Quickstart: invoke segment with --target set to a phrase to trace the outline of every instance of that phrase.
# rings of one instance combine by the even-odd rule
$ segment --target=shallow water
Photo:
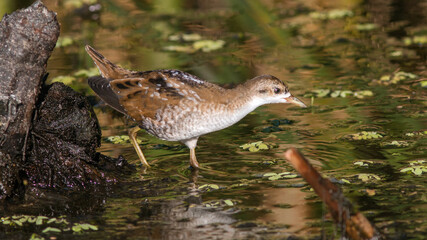
[[[25,202],[9,207],[6,216],[25,214],[58,217],[62,215],[72,223],[88,223],[98,226],[98,231],[88,230],[78,234],[69,231],[41,233],[45,226],[6,227],[4,236],[11,239],[27,239],[34,233],[42,237],[101,239],[109,238],[134,239],[285,239],[289,236],[316,238],[325,234],[328,238],[339,237],[324,206],[300,177],[289,179],[269,180],[265,173],[295,172],[284,159],[284,151],[290,147],[298,147],[324,175],[338,179],[347,196],[385,235],[399,239],[422,239],[427,233],[426,216],[426,172],[418,175],[401,172],[413,160],[427,160],[426,133],[418,134],[426,130],[426,88],[420,87],[425,76],[426,46],[421,36],[426,36],[427,6],[423,1],[326,1],[315,2],[297,1],[196,1],[147,1],[107,0],[99,1],[101,10],[91,14],[67,1],[44,0],[46,5],[57,12],[61,27],[61,39],[71,38],[72,44],[56,48],[48,64],[51,80],[58,76],[72,76],[76,71],[95,67],[84,51],[84,44],[91,44],[113,62],[130,69],[145,70],[174,68],[187,71],[209,81],[221,84],[236,84],[261,74],[271,74],[288,83],[292,93],[311,106],[306,109],[277,104],[260,107],[232,127],[200,137],[196,152],[203,169],[192,173],[188,168],[189,151],[178,143],[162,141],[141,132],[143,150],[152,168],[144,174],[140,169],[139,160],[130,143],[114,144],[106,141],[107,136],[126,135],[131,122],[105,107],[95,106],[105,139],[99,151],[113,157],[121,155],[137,166],[138,172],[121,182],[99,191],[60,197],[52,193],[51,200],[35,206]],[[194,41],[185,41],[183,34],[196,34],[206,40],[224,40],[225,46],[207,51],[188,49]],[[254,152],[243,150],[240,145],[258,141],[274,144],[275,148]],[[417,75],[391,84],[377,80],[386,75],[394,76],[399,70]],[[76,77],[69,85],[86,95],[93,96],[83,77]],[[382,135],[382,139],[352,140],[347,135],[363,132],[376,132]],[[272,120],[291,119],[293,124],[280,124],[281,131],[268,132],[274,125]],[[372,96],[357,98],[352,93],[364,90],[372,91]],[[311,93],[320,89],[328,89],[332,92],[324,97]],[[345,96],[331,97],[336,90],[353,92]],[[404,39],[418,37],[418,41],[407,46]],[[408,146],[390,144],[394,141],[402,141]],[[181,46],[180,51],[170,51],[171,46]],[[375,174],[364,180],[360,174]],[[170,40],[177,34],[180,41]]]

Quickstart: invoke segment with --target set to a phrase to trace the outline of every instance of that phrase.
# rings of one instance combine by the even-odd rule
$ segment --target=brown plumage
[[[88,78],[88,83],[95,93],[109,105],[118,111],[130,117],[149,133],[164,140],[173,141],[181,141],[190,148],[190,163],[194,168],[199,166],[195,154],[195,148],[199,136],[228,127],[238,121],[255,108],[261,105],[271,103],[294,103],[301,106],[305,106],[302,102],[291,95],[286,85],[278,79],[269,75],[260,76],[250,80],[232,89],[225,89],[217,85],[202,80],[188,73],[177,70],[161,70],[140,72],[127,70],[115,65],[90,46],[86,46],[86,50],[92,58],[100,71],[102,76]],[[137,129],[132,129],[130,133],[131,140],[144,166],[148,165],[135,139]]]

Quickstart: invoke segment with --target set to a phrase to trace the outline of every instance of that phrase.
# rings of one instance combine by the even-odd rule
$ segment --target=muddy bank
[[[48,10],[41,2],[37,1],[27,9],[19,10],[9,15],[5,15],[0,23],[0,85],[0,153],[0,200],[11,198],[15,196],[23,197],[26,190],[33,187],[44,188],[55,188],[59,190],[80,190],[93,186],[115,181],[117,175],[110,173],[125,168],[132,171],[124,159],[111,159],[97,153],[95,149],[100,145],[101,132],[96,116],[86,98],[62,84],[44,85],[44,81],[47,75],[45,68],[48,60],[54,48],[59,35],[59,24],[56,18],[56,13]]]

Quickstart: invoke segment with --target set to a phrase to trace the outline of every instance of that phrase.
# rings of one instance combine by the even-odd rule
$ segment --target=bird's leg
[[[143,166],[147,167],[151,167],[150,166],[145,158],[143,153],[136,139],[137,132],[141,129],[137,126],[135,127],[130,129],[128,133],[130,138],[130,140],[138,155],[141,162]]]
[[[194,137],[196,138],[189,139],[184,141],[182,141],[190,150],[190,166],[192,166],[194,168],[198,168],[200,167],[196,157],[195,150],[197,143],[198,137]]]
[[[197,160],[195,152],[195,148],[190,148],[190,166],[192,166],[192,167],[197,169],[199,168],[199,164]]]

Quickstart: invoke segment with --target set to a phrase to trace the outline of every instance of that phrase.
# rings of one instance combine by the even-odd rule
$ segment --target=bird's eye
[[[281,89],[279,88],[274,88],[274,92],[275,94],[279,94],[281,91]]]

